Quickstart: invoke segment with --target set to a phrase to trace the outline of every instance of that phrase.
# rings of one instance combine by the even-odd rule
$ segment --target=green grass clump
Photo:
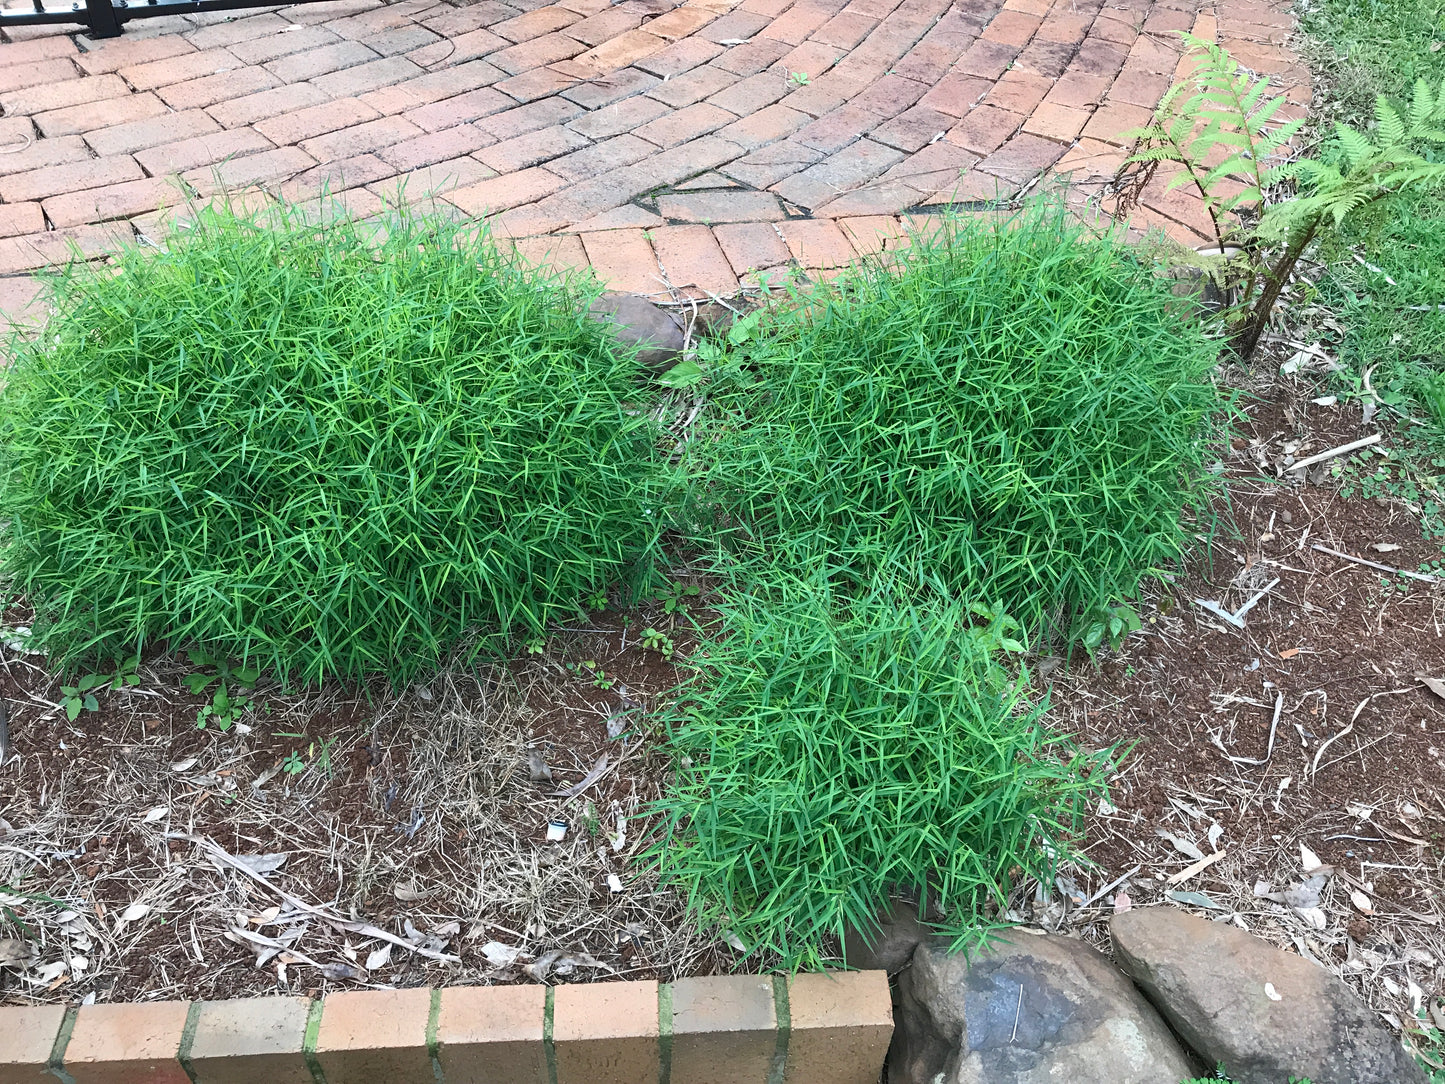
[[[1002,904],[1010,885],[1025,873],[1048,879],[1054,862],[1070,854],[1068,840],[1092,796],[1102,791],[1109,755],[1084,755],[1042,725],[1042,707],[1025,704],[1020,686],[998,661],[988,636],[969,635],[971,614],[959,603],[903,604],[886,592],[845,602],[819,577],[774,578],[765,589],[728,593],[719,610],[721,633],[698,649],[705,673],[671,712],[668,733],[681,768],[663,803],[663,838],[652,853],[667,878],[685,888],[695,916],[735,933],[749,952],[776,953],[788,967],[814,968],[825,960],[825,939],[851,927],[876,931],[876,911],[894,891],[921,893],[948,912],[947,930],[975,942],[994,924],[985,907]]]
[[[1220,405],[1210,374],[1218,350],[1160,275],[1114,238],[1085,239],[1060,208],[1038,204],[1003,225],[956,220],[903,253],[898,268],[872,263],[811,303],[773,311],[712,375],[713,414],[700,451],[705,500],[771,561],[796,569],[824,564],[841,580],[893,579],[905,592],[929,586],[951,597],[1001,603],[1030,630],[1134,593],[1141,578],[1178,557],[1187,535],[1180,514],[1198,498],[1207,427]]]
[[[35,607],[38,640],[66,663],[167,642],[199,645],[212,655],[244,658],[302,682],[379,673],[402,681],[452,652],[500,649],[513,633],[535,633],[590,591],[637,573],[651,553],[665,474],[637,383],[639,365],[583,313],[587,298],[566,281],[538,279],[476,233],[402,217],[379,242],[350,222],[313,230],[294,215],[254,221],[214,208],[163,251],[128,249],[111,269],[74,268],[54,282],[58,311],[43,336],[22,343],[0,398],[0,575]]]

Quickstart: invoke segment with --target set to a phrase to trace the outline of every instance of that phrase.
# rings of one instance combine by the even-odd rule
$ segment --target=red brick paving
[[[164,220],[157,210],[226,185],[248,187],[246,200],[312,199],[324,185],[356,214],[376,214],[387,200],[430,196],[469,216],[486,217],[528,257],[558,267],[590,266],[616,289],[721,293],[788,265],[824,272],[907,240],[905,212],[944,201],[1004,198],[1052,170],[1070,176],[1075,204],[1091,206],[1127,151],[1120,133],[1142,124],[1180,70],[1179,30],[1221,37],[1243,63],[1272,76],[1294,103],[1310,100],[1307,73],[1287,45],[1291,21],[1281,0],[634,0],[612,6],[600,0],[333,0],[272,11],[130,23],[124,37],[101,42],[57,26],[0,46],[0,277],[0,309],[11,312],[33,296],[24,274],[79,249],[92,258]],[[1195,244],[1207,221],[1187,189],[1164,193],[1162,182],[1147,194],[1135,222]]]

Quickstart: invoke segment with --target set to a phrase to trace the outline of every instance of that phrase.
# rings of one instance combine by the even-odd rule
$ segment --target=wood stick
[[[1376,433],[1371,436],[1354,441],[1300,460],[1284,469],[1289,471],[1302,470],[1323,461],[1377,444],[1383,439],[1382,434]]]
[[[1316,543],[1310,545],[1313,550],[1327,554],[1343,560],[1372,568],[1381,571],[1429,583],[1437,583],[1442,582],[1439,577],[1401,569],[1347,554]]]

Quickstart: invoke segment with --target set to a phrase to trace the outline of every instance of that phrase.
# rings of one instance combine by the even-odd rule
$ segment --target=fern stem
[[[1321,215],[1308,220],[1307,225],[1293,234],[1284,252],[1272,267],[1266,266],[1264,285],[1245,322],[1230,340],[1229,348],[1240,361],[1249,361],[1268,325],[1274,307],[1295,265],[1315,236],[1323,220]]]

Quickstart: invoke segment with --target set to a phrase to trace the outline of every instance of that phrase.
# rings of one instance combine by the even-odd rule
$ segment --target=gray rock
[[[629,294],[610,292],[602,295],[589,308],[590,313],[609,326],[618,340],[626,346],[639,348],[638,359],[649,368],[660,369],[669,367],[680,359],[685,343],[684,331],[668,312],[641,297]]]
[[[1125,911],[1111,919],[1111,932],[1117,960],[1187,1042],[1212,1065],[1221,1062],[1238,1084],[1278,1084],[1293,1077],[1307,1077],[1314,1084],[1424,1084],[1426,1077],[1400,1043],[1342,981],[1302,957],[1282,951],[1230,924],[1205,920],[1166,906]]]
[[[948,952],[948,940],[936,937],[919,945],[908,968],[898,978],[897,1028],[890,1056],[889,1084],[1166,1084],[1177,1084],[1199,1071],[1154,1010],[1107,957],[1077,939],[1012,930],[970,960]]]
[[[900,900],[891,902],[891,911],[880,913],[877,918],[880,929],[864,931],[849,929],[843,938],[844,958],[848,966],[863,970],[885,970],[891,975],[896,974],[909,964],[918,943],[933,936],[932,931],[919,920],[916,905]]]

